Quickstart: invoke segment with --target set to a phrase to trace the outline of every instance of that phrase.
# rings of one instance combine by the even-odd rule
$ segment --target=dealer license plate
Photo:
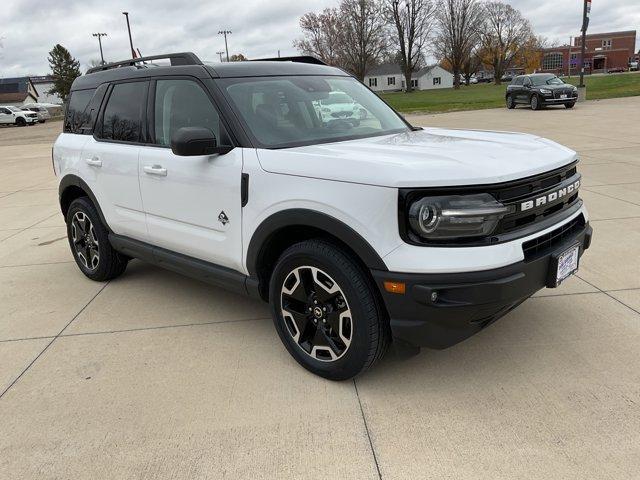
[[[565,99],[569,96],[566,94],[561,94],[560,97],[560,99]]]
[[[556,280],[556,285],[561,285],[559,284],[578,270],[579,249],[581,245],[576,244],[558,256],[558,262]]]

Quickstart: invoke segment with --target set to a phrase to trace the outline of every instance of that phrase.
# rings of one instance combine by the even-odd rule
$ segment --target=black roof
[[[291,57],[252,61],[217,63],[202,63],[193,53],[184,53],[150,57],[113,63],[91,69],[84,75],[75,79],[71,90],[78,90],[94,88],[103,83],[127,79],[179,75],[187,75],[199,78],[233,78],[244,77],[322,75],[329,76],[349,76],[345,72],[337,68],[325,65],[316,59],[304,57]],[[153,59],[170,58],[172,65],[161,66],[151,63]],[[179,60],[174,63],[175,58]]]

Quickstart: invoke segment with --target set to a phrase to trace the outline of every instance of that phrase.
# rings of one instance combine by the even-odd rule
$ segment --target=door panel
[[[143,208],[138,176],[140,146],[96,141],[93,137],[89,137],[81,156],[79,166],[84,171],[83,178],[90,179],[95,187],[94,191],[109,227],[116,233],[144,241],[147,241],[147,231]]]
[[[154,99],[153,112],[154,121],[150,129],[156,146],[143,146],[140,150],[140,183],[150,242],[155,245],[186,255],[238,270],[242,270],[241,207],[241,178],[243,159],[242,148],[235,148],[225,155],[175,156],[169,147],[171,136],[181,127],[208,127],[221,145],[226,137],[217,110],[204,89],[196,80],[184,79],[158,79],[152,94]]]
[[[141,147],[140,182],[150,239],[152,244],[183,254],[231,268],[241,269],[242,244],[241,239],[241,194],[242,148],[237,148],[224,155],[182,157],[174,155],[169,148]],[[228,221],[218,220],[223,211]]]

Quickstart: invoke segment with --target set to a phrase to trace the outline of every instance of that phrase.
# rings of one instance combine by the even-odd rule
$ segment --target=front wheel
[[[536,95],[532,95],[530,102],[531,108],[533,110],[540,110],[541,108],[541,103],[538,96]]]
[[[564,108],[570,109],[574,107],[575,105],[575,103],[567,103],[563,105],[566,107]]]
[[[506,99],[506,105],[508,109],[514,109],[516,105],[512,95],[508,95]]]
[[[283,343],[291,355],[306,369],[320,376],[333,380],[344,380],[354,377],[367,369],[383,356],[390,340],[389,326],[374,289],[376,288],[356,261],[347,253],[333,244],[320,240],[309,240],[293,245],[282,254],[275,267],[270,284],[270,301],[275,327]]]
[[[26,126],[26,121],[24,118],[20,117],[18,117],[15,121],[15,125],[22,127]]]

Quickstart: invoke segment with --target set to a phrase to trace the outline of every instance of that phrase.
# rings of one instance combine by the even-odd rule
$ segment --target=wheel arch
[[[85,196],[89,198],[95,207],[97,211],[101,221],[109,231],[111,231],[107,223],[96,197],[86,182],[76,175],[68,174],[61,179],[59,186],[59,200],[62,213],[65,218],[71,203],[76,199]]]
[[[246,259],[246,266],[250,276],[257,280],[260,296],[264,299],[268,298],[268,285],[271,273],[282,252],[295,243],[313,238],[321,238],[334,243],[342,249],[353,255],[355,260],[363,267],[369,276],[371,269],[387,271],[387,266],[372,246],[357,232],[343,222],[329,215],[308,209],[289,209],[275,213],[263,221],[255,231],[249,243]]]

